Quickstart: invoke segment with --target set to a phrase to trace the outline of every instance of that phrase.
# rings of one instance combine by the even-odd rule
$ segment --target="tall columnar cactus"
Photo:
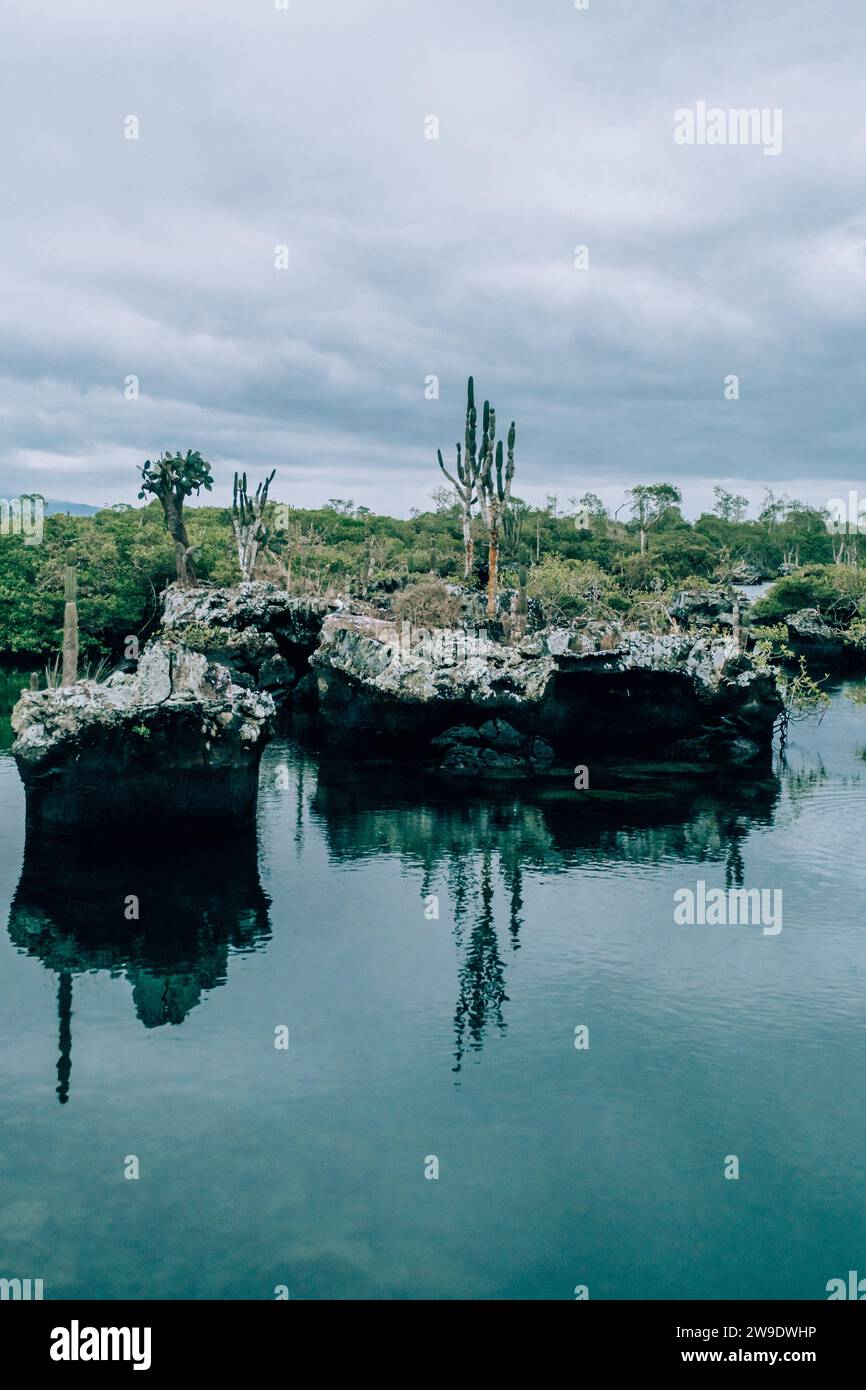
[[[232,510],[232,525],[236,542],[240,570],[243,580],[253,580],[259,551],[269,541],[270,533],[263,515],[268,498],[269,487],[275,476],[276,469],[258,486],[252,499],[248,493],[246,473],[239,479],[238,473],[234,475]]]
[[[77,580],[76,571],[73,566],[65,566],[64,573],[65,607],[64,612],[63,663],[62,685],[68,686],[77,682],[79,645],[77,597]]]
[[[474,400],[474,381],[470,375],[467,387],[467,405],[463,452],[459,441],[456,446],[457,456],[456,479],[445,466],[441,451],[437,450],[439,466],[456,491],[461,506],[465,564],[464,574],[467,579],[471,576],[473,562],[473,540],[471,528],[472,509],[478,500],[477,493],[479,470],[476,440],[477,413]]]
[[[500,545],[503,525],[509,506],[514,469],[515,422],[511,423],[507,438],[507,454],[504,453],[502,440],[496,442],[496,416],[494,408],[485,400],[483,412],[483,436],[479,459],[478,493],[481,511],[488,537],[488,554],[487,619],[495,619]]]

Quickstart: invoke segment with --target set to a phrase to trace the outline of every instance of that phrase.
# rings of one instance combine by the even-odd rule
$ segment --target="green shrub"
[[[549,621],[569,621],[576,618],[599,619],[612,619],[627,606],[617,589],[616,582],[593,562],[562,559],[557,556],[547,555],[529,571],[527,588],[528,596],[539,600]]]
[[[846,566],[812,564],[803,567],[773,584],[768,593],[755,603],[753,610],[753,621],[772,624],[795,612],[805,608],[814,608],[831,621],[846,624],[858,613],[861,601],[866,597],[866,573]]]

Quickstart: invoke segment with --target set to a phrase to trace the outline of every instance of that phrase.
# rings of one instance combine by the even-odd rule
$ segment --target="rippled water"
[[[864,848],[866,710],[840,689],[823,721],[799,725],[773,775],[672,781],[669,771],[644,767],[608,770],[606,794],[576,792],[567,779],[536,790],[461,796],[409,773],[326,762],[288,739],[272,744],[263,763],[258,843],[169,847],[156,823],[147,841],[122,854],[93,842],[70,851],[23,845],[23,793],[9,755],[0,756],[0,1058],[0,1275],[44,1278],[46,1297],[272,1297],[280,1284],[295,1298],[570,1298],[579,1283],[595,1298],[824,1297],[827,1279],[866,1266],[866,948]],[[697,881],[783,889],[783,931],[773,938],[756,927],[674,926],[673,893]],[[140,921],[124,920],[127,896],[140,898]],[[726,1156],[739,1157],[740,1180],[724,1179]],[[129,1155],[141,1163],[137,1182],[123,1178]],[[589,1050],[573,1046],[578,1026],[589,1027]],[[425,1180],[425,1160],[437,1156],[439,1181]],[[273,1046],[280,1025],[289,1028],[288,1051]]]

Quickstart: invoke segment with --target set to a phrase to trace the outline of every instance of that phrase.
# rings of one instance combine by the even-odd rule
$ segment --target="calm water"
[[[572,1298],[575,1284],[588,1284],[591,1298],[824,1297],[827,1279],[866,1266],[866,947],[864,845],[866,710],[840,690],[823,722],[800,725],[774,777],[673,785],[667,772],[628,772],[607,796],[577,794],[566,778],[541,792],[457,798],[410,775],[324,763],[287,740],[270,746],[263,767],[258,842],[167,852],[159,830],[124,856],[93,843],[66,854],[36,845],[24,856],[22,790],[9,754],[0,755],[0,1275],[44,1278],[46,1297],[271,1298],[280,1283],[296,1298]],[[775,938],[754,927],[675,927],[672,893],[698,880],[784,889],[784,930]],[[140,897],[140,921],[123,920],[127,895]],[[728,1154],[740,1159],[740,1181],[723,1179]],[[139,1157],[140,1180],[123,1179],[126,1156]],[[589,1051],[574,1049],[576,1026],[589,1026]],[[424,1180],[426,1156],[439,1157],[439,1181]],[[278,1026],[289,1027],[289,1051],[274,1048]],[[425,898],[438,894],[439,920],[425,915]]]

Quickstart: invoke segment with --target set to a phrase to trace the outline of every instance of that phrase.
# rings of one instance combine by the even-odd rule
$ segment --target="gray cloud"
[[[105,0],[83,0],[74,7],[24,7],[6,20],[0,244],[0,494],[38,486],[45,494],[98,502],[134,499],[137,462],[164,447],[199,447],[215,465],[218,500],[227,499],[234,466],[278,469],[277,495],[303,505],[338,495],[404,513],[439,483],[434,453],[460,436],[467,373],[518,428],[519,493],[533,500],[594,490],[618,506],[625,486],[662,477],[679,482],[694,513],[722,480],[757,499],[765,482],[817,503],[864,482],[862,326],[866,302],[866,242],[859,58],[866,17],[854,0],[827,9],[800,1],[695,6],[694,0],[593,0],[587,13],[558,3],[292,0],[286,13],[264,0],[155,1],[133,11]],[[753,147],[676,146],[672,113],[696,104],[782,108],[785,142],[776,159]],[[740,375],[741,400],[722,399],[727,374]],[[590,246],[590,270],[573,269],[574,245]],[[290,270],[274,270],[274,245],[290,246]],[[126,375],[140,377],[141,400],[123,399]],[[424,400],[426,375],[440,376],[440,400]],[[138,116],[140,140],[123,139],[123,119]],[[423,138],[428,114],[440,118],[439,141]]]

